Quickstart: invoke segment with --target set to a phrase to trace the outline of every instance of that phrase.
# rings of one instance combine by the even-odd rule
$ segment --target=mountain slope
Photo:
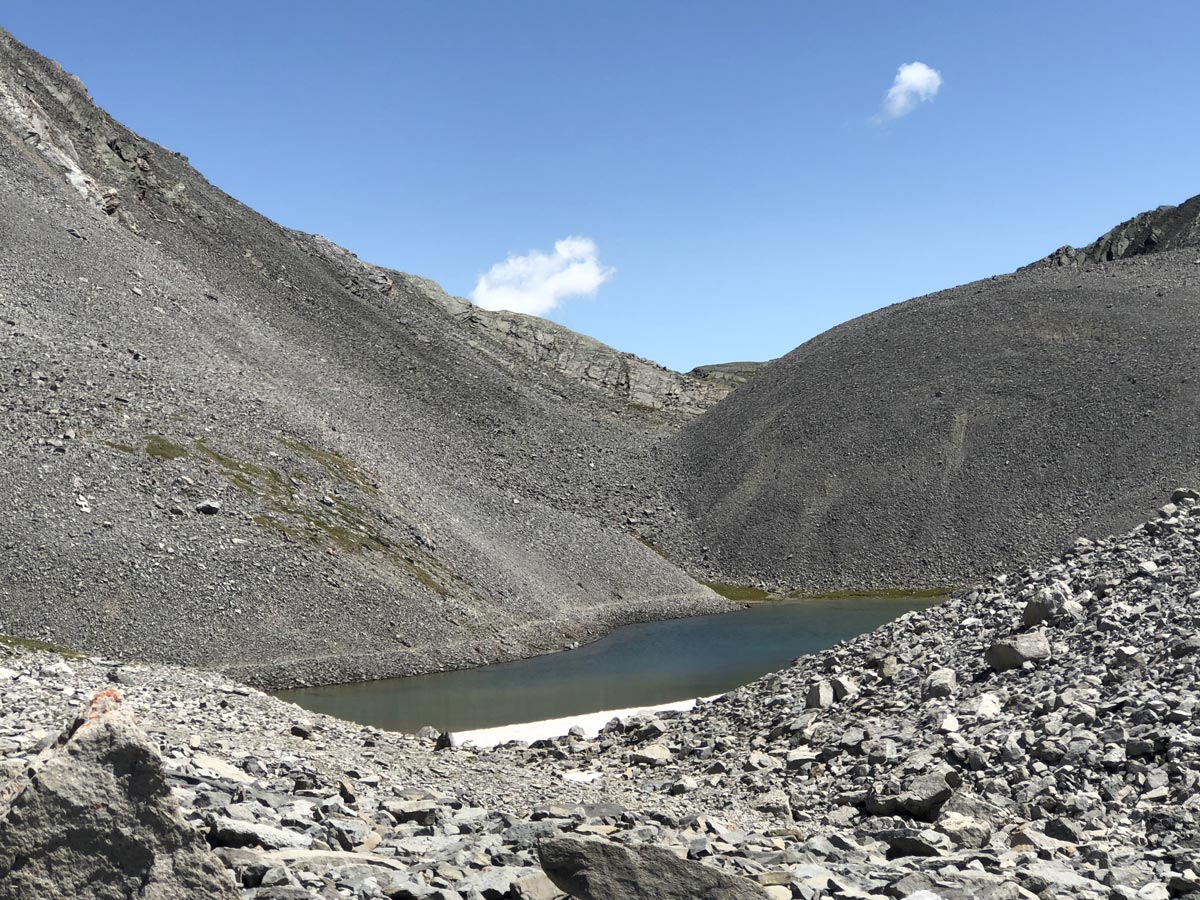
[[[570,360],[531,352],[516,340],[484,335],[435,284],[362,264],[328,242],[274,225],[207,183],[184,159],[133,134],[98,109],[78,80],[0,32],[0,324],[2,339],[0,514],[0,631],[44,638],[94,652],[222,667],[266,683],[318,681],[428,670],[553,649],[628,620],[725,608],[721,600],[621,530],[632,509],[664,504],[651,479],[629,473],[661,470],[658,449],[680,418],[716,400],[710,387],[548,325],[559,345],[615,367],[618,377],[590,377]]]
[[[683,432],[678,444],[690,477],[684,494],[698,524],[696,533],[668,536],[668,548],[716,578],[794,588],[853,588],[958,583],[973,575],[1034,559],[1077,535],[1120,530],[1143,518],[1158,496],[1200,475],[1200,443],[1197,356],[1200,351],[1200,267],[1195,266],[1200,199],[1133,219],[1082,252],[1051,257],[1070,266],[1043,264],[881,309],[820,335],[768,367]]]

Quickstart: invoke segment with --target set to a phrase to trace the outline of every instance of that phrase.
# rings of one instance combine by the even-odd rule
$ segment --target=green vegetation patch
[[[290,497],[291,492],[287,482],[277,469],[238,459],[220,452],[211,447],[204,438],[199,438],[194,441],[195,450],[203,457],[219,465],[232,483],[245,493],[264,499],[270,499],[282,496]]]
[[[346,553],[373,553],[439,595],[448,594],[448,584],[458,577],[430,555],[396,543],[375,526],[370,511],[338,495],[300,496],[301,482],[317,495],[320,478],[305,477],[303,471],[285,474],[275,467],[240,458],[211,445],[205,437],[193,440],[191,449],[173,443],[157,434],[146,438],[146,453],[158,459],[196,458],[216,465],[225,479],[243,493],[258,500],[266,509],[251,519],[256,526],[275,532],[290,541],[330,547]],[[283,438],[280,443],[303,459],[319,467],[332,482],[331,495],[343,490],[375,498],[380,494],[373,480],[358,466],[336,452],[322,450],[295,439]]]
[[[361,468],[334,451],[326,451],[294,439],[282,438],[280,444],[308,458],[324,468],[331,478],[338,482],[355,485],[369,494],[378,495],[378,490],[373,481],[367,478]]]
[[[812,592],[797,591],[786,595],[790,599],[848,599],[861,598],[908,599],[932,599],[947,598],[956,590],[958,586],[942,586],[925,588],[907,589],[900,588],[869,590],[824,591]]]
[[[636,533],[631,533],[631,535],[644,546],[668,562],[674,563],[667,554],[663,547],[662,547],[651,539]]]
[[[172,460],[188,456],[189,452],[186,448],[172,442],[157,434],[151,434],[146,436],[146,452],[149,456],[159,459]]]
[[[137,453],[136,448],[128,444],[101,439],[100,443],[105,445],[122,453],[131,455]]]
[[[735,602],[758,602],[767,600],[771,598],[771,594],[759,588],[722,582],[705,582],[706,586],[723,597]]]
[[[48,642],[39,640],[0,634],[0,645],[27,651],[51,652],[67,658],[83,658],[85,654]]]

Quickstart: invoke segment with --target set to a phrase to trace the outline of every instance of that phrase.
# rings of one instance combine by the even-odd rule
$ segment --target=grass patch
[[[441,597],[458,577],[433,558],[412,547],[390,539],[374,523],[371,511],[339,495],[342,489],[358,497],[379,498],[379,489],[360,467],[335,452],[321,450],[298,440],[283,438],[279,442],[306,462],[317,466],[333,483],[329,494],[300,498],[298,484],[303,481],[315,495],[320,489],[319,473],[290,472],[286,475],[275,467],[239,458],[212,446],[204,437],[193,440],[191,451],[154,434],[146,438],[148,455],[164,460],[190,456],[216,465],[225,479],[243,493],[259,501],[265,509],[250,519],[256,526],[275,532],[292,542],[331,547],[344,553],[373,553]]]
[[[193,442],[198,453],[221,467],[231,482],[244,492],[263,499],[273,498],[281,495],[290,497],[290,489],[280,472],[274,468],[240,460],[222,453],[209,446],[205,439],[199,438]]]
[[[943,586],[913,589],[895,588],[889,589],[829,591],[798,591],[786,595],[790,599],[848,599],[863,598],[906,599],[935,599],[948,597],[956,590],[958,586]]]
[[[100,443],[105,445],[122,453],[131,455],[136,453],[136,448],[128,444],[101,439]]]
[[[419,582],[432,592],[444,596],[447,592],[447,588],[438,581],[426,570],[412,561],[405,559],[404,566],[408,572],[414,576]]]
[[[631,536],[660,557],[673,565],[674,563],[662,547],[650,539],[643,536],[635,532],[631,532]]]
[[[39,640],[0,634],[0,645],[16,649],[32,651],[50,652],[68,658],[83,658],[85,654],[48,642]]]
[[[188,456],[189,452],[186,448],[172,442],[157,434],[151,434],[146,436],[146,452],[149,456],[159,459],[172,460]]]
[[[361,468],[334,451],[325,451],[295,439],[281,438],[280,444],[308,458],[322,467],[335,481],[352,484],[373,495],[377,494],[378,490],[373,482],[366,478]]]
[[[771,594],[759,588],[722,582],[705,582],[706,586],[726,599],[736,602],[758,602],[770,599]]]

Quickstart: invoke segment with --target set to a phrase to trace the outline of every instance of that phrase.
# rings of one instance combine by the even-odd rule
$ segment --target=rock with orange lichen
[[[197,832],[184,823],[166,780],[161,758],[113,688],[98,693],[60,738],[38,758],[20,781],[9,787],[0,803],[0,900],[54,900],[70,898],[93,900],[192,900],[197,897],[231,900],[237,895],[223,867]]]

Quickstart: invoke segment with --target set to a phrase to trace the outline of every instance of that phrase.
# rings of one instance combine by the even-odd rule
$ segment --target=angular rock
[[[994,830],[989,823],[959,813],[951,812],[941,816],[936,825],[936,829],[949,837],[959,847],[980,848],[986,845]]]
[[[512,883],[511,892],[515,900],[554,900],[562,895],[550,878],[542,873],[535,873],[518,878]]]
[[[650,845],[625,847],[605,841],[564,837],[543,841],[538,848],[539,859],[546,874],[558,887],[579,900],[763,900],[767,895],[754,883],[679,857],[667,849]]]
[[[1026,662],[1049,659],[1051,655],[1051,647],[1044,633],[1037,631],[995,641],[986,653],[986,660],[990,667],[998,672],[1019,668]]]
[[[1200,653],[1200,634],[1188,637],[1175,643],[1171,646],[1171,654],[1173,658],[1179,659]]]
[[[853,678],[845,675],[841,675],[832,679],[832,687],[835,700],[840,701],[848,697],[852,697],[858,693],[858,687]]]
[[[33,774],[21,782],[0,813],[0,895],[6,900],[54,900],[70,898],[169,900],[200,898],[234,900],[238,896],[222,865],[195,831],[183,822],[167,782],[161,758],[122,703],[122,696],[112,688],[98,693],[73,724],[33,766]]]
[[[941,807],[953,795],[953,788],[948,781],[946,771],[936,771],[914,778],[908,785],[906,789],[899,797],[899,803],[902,808],[915,818],[927,821],[934,819]]]
[[[672,759],[672,753],[669,747],[662,744],[652,744],[645,747],[632,751],[630,755],[630,760],[636,764],[655,766],[664,765]]]
[[[834,699],[833,687],[828,681],[822,680],[809,685],[805,703],[807,708],[827,708],[833,705]]]
[[[899,828],[882,831],[878,836],[888,847],[887,857],[893,859],[905,856],[938,856],[943,855],[952,848],[950,839],[945,835],[932,829]]]
[[[922,696],[923,700],[948,698],[954,694],[957,688],[957,675],[954,670],[947,668],[941,668],[932,672],[926,679],[922,687]]]
[[[270,850],[288,848],[307,848],[313,846],[311,838],[293,831],[257,823],[238,820],[223,816],[212,816],[209,822],[210,827],[209,836],[213,845],[219,847],[252,847],[257,846]]]

